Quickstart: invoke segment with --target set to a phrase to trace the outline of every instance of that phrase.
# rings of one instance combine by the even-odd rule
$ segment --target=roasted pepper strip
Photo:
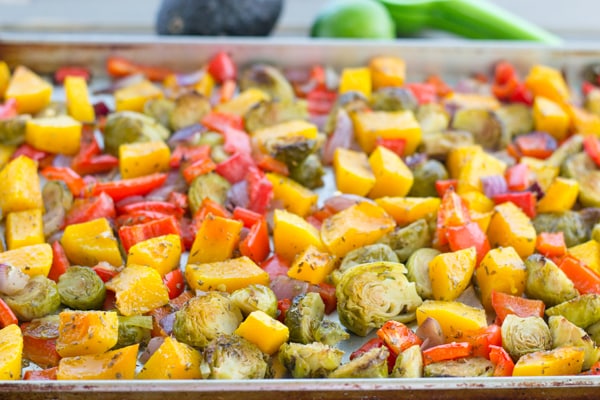
[[[115,181],[99,182],[95,183],[92,187],[92,195],[98,195],[101,193],[107,193],[114,201],[118,201],[130,196],[139,195],[145,195],[163,185],[167,178],[167,173],[155,173],[146,176]]]

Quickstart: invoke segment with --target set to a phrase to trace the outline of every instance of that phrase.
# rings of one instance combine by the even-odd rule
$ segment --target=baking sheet
[[[169,67],[181,72],[194,71],[219,50],[228,51],[240,65],[260,61],[268,62],[281,66],[309,66],[318,62],[336,68],[365,65],[375,55],[397,55],[406,60],[409,80],[420,80],[432,73],[440,74],[451,82],[472,72],[484,71],[500,59],[510,60],[523,74],[532,64],[541,63],[562,69],[571,85],[578,85],[583,67],[593,62],[600,62],[600,46],[572,43],[564,47],[547,47],[528,43],[449,40],[429,42],[419,40],[387,41],[318,40],[278,38],[260,39],[196,38],[160,38],[152,36],[70,35],[41,35],[0,33],[0,58],[12,67],[23,63],[41,74],[50,73],[63,65],[82,65],[91,68],[96,77],[105,76],[105,60],[110,55],[119,55],[144,63]],[[287,397],[293,399],[419,399],[490,398],[538,399],[595,398],[600,376],[569,376],[564,377],[376,379],[356,379],[326,380],[322,379],[237,381],[95,381],[67,382],[21,381],[0,383],[0,399],[126,399],[199,399],[238,400],[242,397],[247,400]]]

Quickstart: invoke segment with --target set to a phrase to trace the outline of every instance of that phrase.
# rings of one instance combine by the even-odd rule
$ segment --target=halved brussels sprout
[[[486,149],[494,151],[498,149],[501,141],[502,132],[502,128],[499,121],[493,113],[485,109],[465,108],[456,111],[451,122],[452,129],[457,130],[462,130],[471,132],[476,142]]]
[[[482,357],[459,358],[461,359],[431,363],[424,367],[423,376],[428,377],[489,377],[493,376],[494,366],[490,360]]]
[[[580,296],[556,305],[550,308],[547,308],[545,312],[548,317],[553,316],[561,315],[574,324],[579,327],[585,329],[589,326],[600,321],[600,295],[596,294],[585,294]]]
[[[443,180],[448,179],[448,172],[442,163],[433,159],[429,159],[418,163],[413,167],[411,168],[414,180],[410,190],[407,196],[416,197],[439,197],[436,188],[436,182],[439,180]]]
[[[529,297],[542,300],[547,305],[552,306],[577,297],[579,293],[575,288],[573,283],[555,263],[539,254],[534,254],[525,259],[525,264],[527,271],[527,276],[525,292]]]
[[[372,93],[371,100],[371,105],[374,110],[389,111],[394,111],[409,110],[415,112],[418,106],[418,101],[412,92],[408,89],[400,87],[384,87]]]
[[[430,103],[419,106],[416,112],[416,118],[419,123],[424,136],[434,133],[439,133],[447,130],[450,122],[450,116],[445,108],[441,104],[435,103]]]
[[[583,136],[579,134],[574,134],[569,137],[554,151],[550,157],[545,160],[545,164],[551,166],[556,167],[560,167],[566,162],[568,158],[582,151],[583,147]]]
[[[270,378],[273,373],[270,357],[265,354],[253,343],[238,335],[219,334],[207,344],[202,353],[204,359],[202,369],[206,369],[206,374],[202,374],[209,379],[261,379]]]
[[[18,145],[22,144],[25,140],[25,133],[27,121],[32,117],[28,115],[20,115],[15,117],[6,119],[0,119],[0,142],[6,145]]]
[[[578,180],[583,179],[592,171],[597,170],[596,166],[594,162],[587,153],[583,152],[580,152],[567,156],[565,160],[560,165],[560,174],[565,177]]]
[[[278,358],[294,378],[320,378],[327,377],[331,371],[335,370],[340,366],[344,352],[341,350],[319,342],[307,343],[309,344],[293,343],[285,343],[279,348]]]
[[[510,313],[505,318],[501,326],[502,344],[504,348],[511,356],[515,360],[526,354],[538,351],[549,350],[552,348],[552,337],[549,329],[543,318],[534,316],[522,318]]]
[[[581,214],[575,211],[568,210],[563,212],[549,213],[538,213],[532,222],[537,233],[538,232],[563,232],[565,241],[567,247],[571,247],[589,240],[590,232]]]
[[[125,347],[137,343],[146,343],[150,340],[153,327],[152,317],[145,315],[134,315],[132,316],[118,316],[118,340],[115,348]]]
[[[294,90],[289,82],[280,70],[270,65],[256,63],[251,66],[242,72],[240,79],[240,89],[245,90],[249,88],[257,88],[269,94],[273,100],[292,102],[295,97]]]
[[[326,345],[333,346],[337,344],[342,341],[349,339],[350,335],[338,322],[326,319],[323,319],[314,332],[314,337],[315,341],[322,343]]]
[[[286,313],[284,322],[289,329],[289,341],[292,342],[307,344],[315,341],[314,334],[324,317],[325,304],[319,294],[314,292],[310,292],[295,297]]]
[[[178,97],[175,101],[175,106],[170,115],[169,120],[169,124],[172,130],[176,131],[199,122],[211,109],[211,105],[208,99],[201,95],[195,92],[189,92]]]
[[[144,105],[144,114],[149,116],[157,121],[166,128],[170,128],[170,118],[172,113],[175,108],[175,101],[171,99],[163,98],[149,99]]]
[[[400,262],[396,254],[389,245],[381,243],[377,243],[375,244],[367,245],[353,250],[349,252],[344,256],[338,269],[334,270],[330,276],[333,283],[337,284],[341,278],[342,274],[349,269],[362,264],[379,261]]]
[[[521,103],[512,103],[503,105],[493,112],[500,123],[502,132],[500,140],[500,147],[505,147],[510,144],[514,136],[521,134],[529,133],[534,130],[534,126],[533,115],[531,107]]]
[[[419,345],[413,345],[399,354],[396,360],[390,376],[396,378],[420,378],[423,374],[423,358],[421,348]]]
[[[389,355],[389,350],[384,346],[378,348],[374,348],[370,350],[342,365],[329,374],[328,378],[334,378],[338,379],[345,378],[384,378],[388,377],[388,370],[387,359]]]
[[[20,321],[29,321],[36,318],[44,317],[57,311],[61,303],[56,283],[42,275],[36,275],[30,279],[24,288],[18,292],[12,295],[3,297],[8,306],[10,307]]]
[[[597,348],[593,340],[586,332],[586,331],[572,323],[562,316],[551,316],[548,320],[548,325],[551,333],[553,348],[567,345],[571,345],[579,347],[583,349],[585,353],[582,369],[585,370],[589,369],[600,357],[600,349]]]
[[[199,209],[205,197],[208,197],[216,202],[220,204],[224,204],[227,197],[227,193],[231,187],[231,184],[224,178],[220,175],[214,172],[210,172],[205,174],[200,175],[193,180],[188,190],[188,198],[191,211],[194,213]]]
[[[106,291],[105,284],[96,272],[91,267],[77,266],[71,266],[60,276],[57,284],[57,288],[62,303],[72,309],[79,310],[86,310],[99,309],[104,302],[106,295]]]
[[[38,112],[32,117],[37,118],[44,118],[61,116],[68,115],[67,104],[63,101],[51,101],[48,105]]]
[[[600,170],[595,170],[578,179],[580,187],[579,188],[579,201],[583,207],[600,207]]]
[[[323,178],[325,171],[319,157],[315,154],[309,154],[299,165],[289,168],[289,177],[304,186],[310,189],[314,189],[324,186]]]
[[[169,130],[154,119],[144,114],[131,111],[123,111],[110,114],[107,118],[104,132],[104,143],[106,152],[113,155],[118,156],[119,145],[128,143],[166,140],[170,134]]]
[[[277,311],[277,298],[274,292],[267,286],[259,284],[253,284],[234,291],[230,296],[231,301],[240,309],[244,317],[250,314],[251,312],[259,310],[264,312],[274,318],[276,317]]]
[[[276,159],[284,163],[290,168],[299,166],[308,156],[312,154],[318,149],[319,143],[316,139],[310,139],[300,136],[292,136],[290,137],[280,137],[266,142],[265,145],[269,154]]]
[[[392,248],[398,257],[400,262],[404,262],[418,249],[426,247],[431,247],[432,243],[432,235],[428,223],[425,219],[420,219],[404,227],[398,228],[386,234],[379,242],[386,244]]]
[[[246,130],[250,133],[260,129],[288,121],[301,119],[302,120],[308,119],[307,105],[305,101],[263,101],[258,104],[247,112],[244,118]]]
[[[429,264],[431,260],[441,253],[439,251],[432,248],[421,248],[412,253],[408,259],[406,265],[407,271],[407,277],[410,281],[415,283],[417,292],[422,299],[432,299],[432,291],[431,280],[429,276]]]
[[[421,146],[422,150],[427,156],[436,158],[437,159],[445,159],[452,149],[465,146],[472,145],[475,143],[473,136],[470,132],[464,131],[453,130],[451,131],[435,132],[423,136]]]

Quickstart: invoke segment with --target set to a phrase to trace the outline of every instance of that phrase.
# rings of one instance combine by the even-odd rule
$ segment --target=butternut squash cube
[[[568,102],[570,98],[570,94],[568,86],[560,70],[544,65],[534,65],[529,71],[529,72],[525,79],[525,85],[532,93],[534,97],[543,96],[555,102],[560,103]]]
[[[254,106],[262,101],[270,101],[270,95],[262,90],[255,88],[248,88],[230,100],[215,107],[215,111],[222,113],[243,116]]]
[[[21,330],[17,324],[12,324],[0,329],[0,381],[11,380],[17,380],[21,379],[22,366],[23,336]]]
[[[436,214],[441,203],[441,199],[436,197],[389,197],[381,197],[375,200],[377,204],[381,207],[390,215],[394,218],[398,226],[406,226],[420,219],[426,219]]]
[[[32,209],[43,209],[43,203],[39,177],[37,171],[38,167],[38,163],[30,158],[25,156],[19,156],[8,163],[0,172],[0,182],[2,182],[2,189],[0,192],[0,208],[4,215],[16,211],[22,211]]]
[[[398,87],[403,85],[406,77],[406,64],[404,60],[400,58],[392,56],[379,56],[371,59],[369,63],[369,68],[371,76],[372,84],[373,89],[377,90],[384,87]]]
[[[304,217],[311,213],[316,207],[318,199],[318,194],[309,189],[290,178],[276,173],[266,173],[266,176],[273,186],[273,196],[274,200],[280,202],[285,210],[292,212],[302,217]]]
[[[99,354],[70,357],[65,357],[60,360],[57,372],[57,380],[106,380],[121,379],[130,380],[134,378],[135,374],[139,344],[136,344]]]
[[[198,93],[202,95],[207,98],[210,98],[213,92],[215,85],[215,81],[211,74],[205,71],[202,77],[194,86],[194,90]]]
[[[536,232],[531,221],[522,210],[511,202],[506,202],[496,206],[487,232],[490,243],[492,247],[507,247],[512,246],[521,258],[525,258],[534,253],[536,238]]]
[[[288,271],[287,276],[300,280],[308,282],[312,284],[324,283],[330,273],[335,269],[337,258],[328,253],[319,250],[313,246],[309,246],[295,258]]]
[[[570,123],[569,115],[562,109],[560,105],[553,101],[542,96],[538,96],[534,98],[533,111],[534,126],[536,130],[546,132],[553,136],[558,141],[563,140],[567,135]]]
[[[262,128],[253,132],[251,136],[252,143],[263,153],[267,154],[272,143],[282,139],[297,138],[303,138],[312,140],[316,140],[318,135],[318,130],[317,126],[309,122],[302,120],[291,120],[274,125]]]
[[[106,288],[115,292],[116,300],[116,307],[121,314],[127,316],[144,314],[156,308],[167,304],[169,300],[168,290],[164,283],[160,274],[154,269],[150,267],[141,265],[129,265],[122,270],[118,275],[106,283]]]
[[[64,85],[68,114],[76,120],[83,123],[93,123],[95,120],[95,110],[90,100],[88,87],[84,78],[76,76],[67,76],[64,81]]]
[[[137,243],[130,248],[127,257],[127,265],[145,265],[153,268],[158,271],[161,276],[163,276],[179,267],[182,250],[180,236],[173,234],[169,234],[148,239]]]
[[[50,103],[53,89],[51,84],[46,81],[25,66],[20,65],[15,68],[9,82],[4,95],[4,99],[15,99],[17,103],[17,111],[21,114],[34,114],[40,111]]]
[[[393,230],[396,224],[394,219],[381,207],[370,202],[360,202],[343,210],[326,219],[321,226],[321,238],[324,244],[331,254],[342,257],[352,250],[369,244],[373,244],[387,233]]]
[[[476,154],[483,152],[483,148],[478,145],[468,145],[454,148],[449,152],[446,164],[450,177],[454,179],[458,179],[463,168],[470,160]]]
[[[184,343],[179,342],[173,337],[167,336],[164,341],[160,346],[150,357],[136,377],[138,379],[199,379],[203,378],[201,371],[202,356],[198,350]]]
[[[444,300],[448,301],[455,300],[464,291],[471,281],[476,264],[477,258],[475,247],[469,247],[469,248],[447,253],[443,253],[436,256],[429,262],[429,277],[431,282],[432,296],[434,300]]]
[[[467,207],[470,211],[474,211],[482,213],[487,213],[493,210],[495,205],[494,201],[489,198],[481,192],[477,191],[471,191],[459,194],[459,195],[466,203]]]
[[[513,376],[552,376],[575,375],[581,372],[582,367],[585,356],[584,348],[572,346],[563,346],[547,351],[538,351],[521,356],[514,366],[513,372]]]
[[[0,61],[0,99],[4,99],[5,93],[8,87],[10,81],[11,75],[10,70],[8,66],[5,61]]]
[[[522,157],[520,161],[521,163],[525,164],[533,175],[533,179],[538,182],[541,188],[545,191],[547,190],[557,177],[559,173],[559,168],[554,166],[549,165],[543,160],[531,157]]]
[[[344,68],[341,73],[339,87],[339,93],[342,94],[351,91],[355,91],[361,93],[368,99],[370,99],[372,91],[372,82],[370,69],[366,67],[360,67],[358,68]]]
[[[111,349],[117,343],[118,337],[118,320],[117,313],[113,311],[78,311],[64,310],[59,315],[60,319],[58,337],[56,343],[56,350],[63,357],[69,357],[94,354],[101,354]]]
[[[572,256],[596,272],[600,274],[600,243],[593,239],[592,239],[584,243],[571,247],[567,249],[568,254]]]
[[[26,124],[25,141],[36,149],[45,151],[50,153],[72,155],[76,154],[79,151],[82,131],[82,126],[80,122],[67,115],[52,117],[29,119]]]
[[[319,230],[301,217],[293,213],[279,209],[275,209],[273,216],[274,223],[273,230],[273,236],[274,252],[286,260],[291,262],[296,256],[311,244],[321,251],[326,250],[320,236]]]
[[[218,262],[198,264],[188,263],[185,269],[185,275],[188,285],[195,290],[210,291],[212,290],[225,291],[230,293],[238,289],[246,287],[253,284],[269,285],[269,274],[261,268],[245,255],[241,257]]]
[[[244,321],[239,326],[234,333],[257,345],[264,353],[271,355],[278,351],[282,344],[288,340],[289,336],[289,328],[284,324],[262,311],[258,310],[250,313]]]
[[[209,214],[203,221],[197,232],[191,249],[189,255],[188,262],[194,264],[207,263],[226,260],[230,258],[239,241],[243,223],[238,220],[216,216]]]
[[[163,98],[163,91],[157,86],[148,80],[145,79],[141,81],[117,90],[114,92],[115,108],[117,112],[124,111],[128,111],[143,112],[145,103],[149,100]]]
[[[164,172],[169,170],[170,150],[166,143],[162,141],[152,141],[148,142],[140,142],[123,144],[119,146],[119,167],[122,178],[126,179],[138,177],[158,172]]]
[[[515,296],[520,296],[524,293],[526,278],[526,268],[524,263],[518,253],[511,247],[498,247],[490,250],[484,257],[475,272],[475,277],[480,291],[482,304],[488,311],[492,311],[491,296],[492,291],[506,293]]]
[[[17,211],[9,213],[6,218],[6,240],[9,251],[22,247],[45,243],[45,239],[43,230],[42,209],[32,209],[24,211]]]
[[[334,153],[333,165],[337,189],[343,193],[355,194],[361,196],[366,196],[371,190],[375,184],[376,179],[370,165],[366,154],[362,152],[341,148],[337,148]]]
[[[537,204],[537,211],[541,213],[556,212],[563,212],[571,209],[577,200],[579,193],[579,183],[574,179],[569,179],[561,177],[557,177],[552,183],[546,191],[544,196]]]
[[[461,194],[471,191],[483,191],[481,180],[482,177],[493,175],[504,175],[506,168],[506,163],[492,155],[482,151],[483,152],[476,152],[462,167],[459,174],[457,192]]]
[[[402,139],[406,140],[405,155],[410,155],[414,153],[417,147],[421,143],[422,133],[421,128],[412,111],[406,110],[401,111],[380,111],[358,112],[353,113],[352,118],[354,126],[356,139],[364,152],[371,153],[375,147],[376,138],[391,139]]]
[[[416,313],[417,324],[421,325],[429,316],[439,323],[446,340],[446,342],[459,341],[463,336],[464,332],[473,331],[487,326],[486,314],[484,309],[472,307],[460,302],[452,301],[426,300],[417,308]]]
[[[412,172],[400,157],[392,151],[382,146],[378,146],[369,157],[369,163],[375,177],[375,184],[369,193],[369,197],[374,199],[385,196],[405,196],[411,189],[414,180]]]
[[[26,246],[0,253],[0,263],[7,263],[19,268],[25,273],[31,277],[38,275],[42,275],[47,277],[51,267],[53,259],[53,255],[51,246],[45,242],[40,244]]]
[[[103,260],[116,267],[123,265],[118,243],[111,226],[106,218],[99,218],[87,222],[69,225],[65,228],[61,243],[69,260],[74,264],[93,267]]]
[[[567,103],[562,105],[563,109],[569,115],[570,123],[569,131],[576,134],[578,133],[583,134],[595,134],[596,136],[600,136],[600,116],[578,106]]]

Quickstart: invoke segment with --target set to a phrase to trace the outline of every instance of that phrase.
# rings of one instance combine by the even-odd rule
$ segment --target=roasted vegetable
[[[343,273],[349,269],[362,264],[380,261],[399,262],[397,255],[395,253],[387,244],[377,243],[376,244],[368,245],[361,247],[351,251],[344,256],[338,268],[332,272],[331,277],[334,284],[339,282]]]
[[[210,101],[203,96],[194,92],[181,95],[175,100],[175,106],[169,117],[169,124],[172,130],[176,131],[199,122],[205,114],[206,115],[211,109]]]
[[[27,121],[32,117],[28,115],[20,115],[12,118],[6,119],[0,119],[0,143],[7,145],[17,145],[22,144],[25,140],[25,133]]]
[[[397,255],[400,262],[404,262],[418,249],[425,247],[431,247],[432,237],[428,223],[425,219],[421,219],[405,227],[397,228],[384,236],[379,242],[387,245],[391,247]]]
[[[397,87],[384,87],[372,93],[371,102],[372,107],[374,110],[385,111],[394,111],[407,110],[416,111],[418,106],[417,100],[411,91],[405,88]]]
[[[324,317],[324,304],[321,298],[317,293],[310,292],[303,295],[296,296],[293,300],[291,306],[287,311],[285,317],[285,323],[288,327],[290,331],[289,341],[304,344],[310,343],[315,341],[314,334]]]
[[[578,293],[573,284],[573,283],[555,263],[539,254],[530,255],[525,261],[525,265],[527,270],[527,276],[525,292],[529,297],[542,300],[547,305],[552,306],[572,299],[578,296]]]
[[[433,103],[424,104],[419,106],[416,112],[416,117],[421,127],[424,136],[423,141],[425,137],[431,134],[446,131],[448,128],[450,120],[450,116],[447,110],[442,105],[431,102]]]
[[[47,237],[59,230],[64,224],[67,211],[70,210],[73,204],[73,194],[62,181],[47,181],[42,188],[42,196],[44,204],[44,207],[46,211],[43,216],[43,223],[44,235]]]
[[[388,370],[387,359],[389,355],[389,351],[386,346],[378,348],[374,348],[364,353],[350,361],[342,365],[329,374],[328,378],[334,378],[338,379],[343,378],[384,378],[388,377]]]
[[[544,350],[549,350],[552,346],[552,338],[550,330],[543,319],[539,317],[528,317],[522,318],[510,313],[505,318],[502,324],[501,330],[502,338],[502,345],[515,360],[526,354]]]
[[[546,309],[546,315],[550,317],[553,316],[561,315],[580,328],[585,328],[600,321],[600,295],[596,294],[584,294]]]
[[[418,345],[413,345],[398,355],[391,373],[389,377],[398,378],[419,378],[423,376],[423,363],[421,347]]]
[[[237,335],[219,334],[209,342],[208,342],[202,353],[204,362],[201,368],[210,371],[205,376],[209,379],[263,379],[272,377],[272,371],[269,357],[262,352],[257,346],[245,339]]]
[[[453,149],[472,145],[475,143],[473,136],[470,132],[457,130],[451,130],[449,131],[435,132],[423,136],[421,148],[422,150],[427,156],[438,159],[445,159]]]
[[[267,286],[257,284],[253,284],[246,287],[234,291],[230,296],[231,301],[239,308],[243,315],[245,317],[254,311],[259,310],[264,312],[270,316],[275,317],[277,313],[277,299],[273,291]]]
[[[534,127],[532,112],[530,107],[522,103],[513,103],[509,104],[505,104],[493,112],[495,116],[499,121],[501,126],[501,131],[500,146],[503,148],[509,145],[515,136],[533,131]]]
[[[79,266],[71,266],[59,278],[57,285],[58,292],[62,303],[71,309],[82,310],[90,310],[100,308],[104,301],[106,296],[106,289],[104,283],[97,273],[92,268]]]
[[[409,281],[414,282],[417,292],[422,299],[431,299],[433,294],[432,290],[431,281],[429,275],[429,264],[436,256],[440,254],[440,251],[432,248],[421,248],[412,253],[406,263],[407,273],[407,277]]]
[[[552,345],[554,349],[563,346],[576,346],[581,348],[585,351],[585,356],[582,369],[587,370],[600,358],[600,349],[597,348],[594,342],[583,329],[575,325],[562,316],[551,316],[548,320],[548,324],[552,339]]]
[[[193,180],[188,191],[188,199],[191,211],[195,213],[200,207],[204,198],[207,197],[220,204],[224,204],[227,197],[227,193],[231,187],[231,185],[226,179],[214,172],[200,175]]]
[[[245,126],[247,131],[251,132],[280,123],[300,119],[308,119],[308,113],[306,103],[301,101],[263,101],[248,111],[244,117]]]
[[[173,112],[176,106],[174,100],[163,98],[158,98],[149,100],[144,104],[144,114],[154,119],[160,123],[163,127],[167,128],[171,127],[170,119]]]
[[[318,342],[325,344],[325,345],[334,346],[341,342],[350,338],[350,334],[346,331],[342,325],[335,321],[327,319],[323,319],[314,332],[314,339]]]
[[[154,119],[146,115],[140,113],[129,111],[123,111],[116,113],[110,114],[106,121],[104,132],[104,139],[105,149],[107,153],[117,156],[119,147],[122,144],[143,141],[155,141],[166,140],[169,136],[169,131]]]
[[[489,377],[493,376],[494,366],[488,359],[481,357],[468,357],[455,360],[443,361],[429,364],[424,367],[423,376],[428,377]]]
[[[539,213],[532,221],[535,228],[536,232],[563,232],[566,246],[571,247],[584,242],[589,239],[590,233],[581,214],[576,211],[564,211],[566,212],[554,213]],[[580,191],[584,191],[582,187]]]
[[[61,300],[55,282],[41,275],[38,275],[31,278],[23,289],[12,295],[3,297],[4,300],[21,321],[29,321],[33,319],[43,317],[53,313],[59,308]]]
[[[316,341],[308,344],[294,343],[284,343],[279,350],[278,356],[280,361],[291,374],[293,378],[320,378],[327,377],[330,372],[338,368],[342,361],[343,351]]]
[[[272,99],[284,102],[289,102],[293,101],[295,97],[293,88],[280,70],[270,65],[262,64],[254,64],[242,72],[240,80],[240,89],[245,90],[251,88],[257,88],[269,94]]]
[[[297,182],[310,189],[315,189],[324,186],[323,176],[325,175],[325,171],[321,162],[318,156],[314,154],[310,154],[300,163],[296,166],[290,168],[290,178],[294,179]]]
[[[136,315],[134,316],[118,316],[118,340],[115,346],[117,348],[124,347],[138,343],[147,343],[151,337],[151,332],[153,328],[151,316],[146,316]]]
[[[502,126],[496,117],[489,111],[485,109],[465,108],[457,110],[453,117],[451,125],[452,129],[457,130],[464,130],[472,133],[474,138],[475,142],[479,144],[485,149],[493,151],[498,149],[502,138]]]
[[[436,188],[436,182],[439,180],[443,180],[448,179],[448,173],[444,165],[438,161],[433,159],[429,159],[419,163],[412,167],[413,176],[414,180],[410,190],[407,196],[416,197],[434,197],[438,195]]]

